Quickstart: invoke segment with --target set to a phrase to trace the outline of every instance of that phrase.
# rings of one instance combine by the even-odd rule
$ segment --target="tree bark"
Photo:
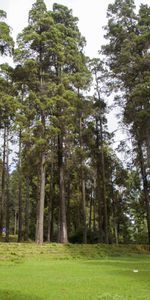
[[[108,206],[106,194],[106,186],[105,169],[105,164],[104,155],[103,138],[103,133],[102,120],[100,115],[100,129],[101,145],[101,165],[102,171],[101,169],[102,179],[102,193],[104,209],[104,226],[105,238],[105,242],[107,245],[109,241],[108,226]]]
[[[52,208],[53,196],[54,192],[53,194],[54,183],[53,164],[51,166],[51,171],[50,186],[50,191],[48,205],[48,227],[47,238],[48,242],[51,242],[51,233],[52,217]]]
[[[36,230],[36,242],[41,245],[43,243],[44,227],[44,215],[45,195],[45,185],[46,167],[45,169],[46,160],[45,145],[43,145],[41,150],[41,154],[40,171],[40,181],[39,200],[37,206],[37,220],[36,225],[37,223]],[[43,51],[41,41],[40,44],[40,48],[39,59],[40,63],[39,78],[40,88],[41,94],[43,91],[43,77],[44,73],[42,67]],[[44,140],[45,136],[45,117],[44,112],[41,108],[41,123],[42,129],[41,136]]]
[[[43,242],[43,233],[44,215],[44,211],[45,193],[45,154],[43,151],[41,154],[41,159],[40,176],[40,196],[38,206],[38,216],[37,225],[36,236],[36,240],[37,244],[42,244]]]
[[[112,210],[113,226],[113,230],[114,234],[115,242],[118,246],[119,243],[118,230],[117,213],[116,209],[117,203],[116,204],[117,200],[116,198],[115,200],[114,189],[113,179],[112,176],[113,176],[111,171],[111,184],[112,192],[111,190],[112,198]]]
[[[98,121],[96,117],[96,199],[98,206],[98,226],[99,232],[98,237],[98,241],[101,242],[103,241],[103,236],[102,219],[102,204],[101,187],[101,180],[100,175],[101,169],[100,154],[99,149],[100,143],[100,139],[98,125]]]
[[[69,176],[66,177],[68,177],[67,192],[67,222],[68,236],[71,234],[71,214],[70,199],[70,180]]]
[[[22,133],[20,128],[19,137],[19,153],[18,170],[18,242],[21,242],[22,240],[22,221],[23,223],[22,216],[22,172],[21,167],[22,169],[21,162],[21,152],[22,148],[21,137]]]
[[[53,182],[53,196],[51,204],[51,213],[50,228],[50,240],[53,241],[54,231],[54,208],[55,194],[55,182]]]
[[[9,129],[7,128],[6,145],[6,242],[9,242],[9,231],[10,215],[10,188],[9,183],[10,185],[9,176]]]
[[[29,178],[27,175],[26,180],[26,198],[25,213],[25,241],[28,241],[29,237],[29,216],[30,200],[30,189]]]
[[[83,135],[82,115],[81,113],[80,122],[80,147],[82,152],[81,155],[81,196],[82,212],[83,218],[82,223],[83,239],[83,243],[87,243],[87,232],[86,215],[86,198],[85,181],[85,177],[83,167],[83,139],[82,135]]]
[[[147,142],[146,140],[147,148],[147,166],[149,170],[149,176],[150,174],[150,128],[147,133]]]
[[[59,221],[59,242],[62,243],[68,243],[67,225],[66,216],[66,208],[65,197],[64,178],[64,165],[63,146],[63,138],[62,134],[59,134],[58,139],[58,160],[59,178],[59,192],[60,202]]]
[[[6,172],[5,168],[6,156],[6,125],[4,128],[3,146],[3,156],[2,169],[2,173],[1,190],[0,207],[0,238],[2,235],[3,228],[4,222],[4,209],[5,193],[5,176]]]
[[[18,234],[17,233],[17,220],[18,222],[17,217],[17,213],[15,209],[14,216],[14,235]]]
[[[150,249],[150,194],[148,182],[146,171],[144,163],[144,159],[143,154],[141,143],[139,139],[140,138],[136,138],[138,139],[138,149],[139,159],[141,170],[142,179],[143,183],[143,189],[145,201],[146,208],[147,222],[148,235],[149,251]]]
[[[85,181],[83,171],[83,166],[81,169],[81,176],[82,192],[82,203],[83,219],[83,243],[85,243],[86,245],[87,241],[87,231],[86,216],[86,196],[85,185]]]
[[[94,211],[93,213],[94,208],[93,203],[93,192],[91,188],[90,200],[90,204],[89,219],[89,230],[90,238],[90,242],[92,242],[92,238],[93,228],[93,219]]]

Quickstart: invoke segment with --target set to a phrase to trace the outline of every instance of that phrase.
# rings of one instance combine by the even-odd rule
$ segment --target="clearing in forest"
[[[0,243],[0,299],[5,300],[81,300],[149,300],[150,290],[150,258],[145,250],[133,249],[132,246],[126,254],[127,248],[120,247],[120,257],[119,254],[119,247],[94,245],[60,245],[54,244],[50,245],[46,244],[42,246],[38,247],[34,244],[8,244]]]

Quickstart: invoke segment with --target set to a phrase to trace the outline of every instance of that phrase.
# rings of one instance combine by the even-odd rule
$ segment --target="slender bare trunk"
[[[147,222],[148,236],[149,250],[150,248],[150,197],[148,181],[145,167],[144,162],[144,160],[142,148],[140,140],[138,138],[138,149],[139,159],[141,170],[142,179],[143,183],[143,189],[145,201],[146,208]]]
[[[54,207],[55,193],[55,183],[53,183],[53,197],[51,205],[51,218],[50,222],[51,220],[50,227],[50,240],[53,241],[54,229]]]
[[[7,128],[6,145],[6,242],[9,242],[9,231],[10,215],[10,191],[9,188],[10,190],[9,182],[10,184],[9,179],[9,129]]]
[[[103,233],[102,222],[103,218],[102,217],[102,203],[101,186],[101,176],[100,178],[101,170],[100,154],[99,150],[100,144],[100,139],[98,125],[98,121],[96,117],[96,199],[98,206],[98,228],[99,232],[98,237],[98,241],[101,242],[103,241]]]
[[[27,175],[26,180],[26,198],[25,213],[25,241],[28,241],[29,237],[29,216],[30,200],[30,189],[29,178]]]
[[[3,228],[4,222],[4,210],[5,194],[5,178],[6,172],[5,168],[6,158],[6,133],[7,135],[6,130],[6,125],[4,128],[3,145],[3,156],[2,169],[2,173],[1,190],[0,207],[0,238],[2,235]]]
[[[58,137],[58,160],[59,178],[59,184],[60,200],[60,204],[59,225],[59,242],[62,243],[67,243],[68,241],[67,227],[66,216],[66,207],[65,198],[64,179],[64,165],[63,146],[63,138],[61,133]]]
[[[51,166],[51,171],[50,186],[50,192],[49,196],[48,209],[48,229],[47,238],[48,242],[51,242],[51,233],[52,217],[52,206],[54,191],[53,192],[54,184],[53,163]]]
[[[114,190],[113,178],[113,174],[111,171],[111,188],[112,204],[112,216],[113,222],[112,220],[113,224],[113,232],[115,240],[115,243],[118,244],[119,244],[118,229],[117,214],[117,199],[115,199]]]
[[[22,133],[20,128],[19,137],[19,154],[18,171],[18,242],[22,241],[22,227],[23,223],[21,222],[23,222],[22,217],[22,172],[21,168],[22,170],[21,161],[21,152],[22,148],[21,139],[21,135]]]
[[[67,221],[68,235],[70,235],[71,231],[71,223],[70,208],[70,180],[68,176],[67,194]]]
[[[85,185],[85,181],[83,173],[83,167],[81,170],[81,175],[82,191],[82,203],[83,219],[83,243],[87,243],[87,231],[86,216],[86,196]]]
[[[14,218],[14,235],[18,234],[17,233],[17,213],[15,209]]]
[[[40,193],[38,202],[37,207],[37,213],[36,232],[36,240],[37,244],[42,244],[43,242],[44,232],[44,215],[45,195],[45,186],[46,166],[46,153],[45,146],[44,144],[41,148],[41,152],[40,171],[40,189],[39,193]],[[43,94],[44,76],[44,71],[42,66],[43,64],[43,46],[41,41],[40,43],[39,61],[40,63],[39,76],[39,80],[41,94],[42,92]],[[46,120],[44,110],[43,111],[41,107],[41,128],[42,126],[41,133],[41,138],[44,139],[45,139],[45,134]]]
[[[91,238],[92,224],[92,214],[93,200],[91,195],[90,200],[90,205],[89,218],[89,228],[90,236]]]
[[[35,237],[35,241],[37,241],[38,233],[39,224],[38,226],[39,223],[39,211],[40,195],[40,175],[41,177],[40,173],[40,170],[38,170],[37,181],[37,187],[36,196],[37,200],[36,211],[36,228]]]
[[[49,242],[51,242],[51,218],[52,220],[51,213],[52,213],[51,208],[51,203],[49,199],[48,208],[48,225],[47,240]]]
[[[147,142],[146,140],[147,148],[147,164],[150,171],[150,129],[148,129],[147,136]]]
[[[40,176],[40,195],[38,211],[38,215],[37,230],[36,241],[38,244],[42,244],[43,242],[43,233],[44,215],[44,211],[45,193],[45,153],[43,153],[45,152],[41,153],[41,159]]]
[[[83,127],[82,122],[83,122],[82,118],[82,114],[81,113],[80,122],[80,147],[82,152],[81,157],[81,195],[82,211],[83,218],[82,223],[83,239],[83,243],[87,243],[87,232],[86,215],[86,198],[85,181],[85,176],[83,168],[84,167],[83,164],[83,136],[82,138],[83,132]]]
[[[106,194],[106,186],[105,169],[105,165],[104,154],[103,137],[103,133],[102,120],[100,115],[100,128],[101,144],[101,165],[102,171],[101,169],[102,179],[102,194],[104,209],[104,226],[105,238],[105,242],[107,245],[109,241],[108,234],[109,236],[108,231],[108,206]]]
[[[91,189],[90,200],[90,205],[89,220],[89,230],[90,238],[90,242],[92,242],[92,238],[93,226],[93,194]]]
[[[97,230],[96,225],[96,211],[97,213],[96,205],[96,201],[93,201],[93,232],[96,232],[96,228]]]

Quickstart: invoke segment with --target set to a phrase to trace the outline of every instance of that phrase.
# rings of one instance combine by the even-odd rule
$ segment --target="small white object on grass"
[[[138,273],[140,271],[138,269],[134,269],[133,271],[134,273]]]

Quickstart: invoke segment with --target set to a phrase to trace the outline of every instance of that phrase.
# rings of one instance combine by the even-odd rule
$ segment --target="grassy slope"
[[[96,300],[100,299],[111,300],[124,300],[133,299],[150,300],[150,258],[147,254],[146,250],[131,246],[129,248],[121,246],[117,247],[113,246],[97,245],[71,245],[45,244],[39,247],[34,244],[0,244],[0,300],[78,300]],[[138,273],[133,272],[134,269],[139,269]]]
[[[88,244],[89,245],[81,244],[69,244],[65,245],[55,243],[49,244],[46,243],[41,246],[39,246],[34,243],[0,243],[0,260],[7,260],[20,259],[25,257],[38,256],[43,254],[48,256],[52,258],[86,258],[91,259],[89,258],[96,259],[101,257],[112,256],[127,256],[138,255],[149,254],[147,246],[137,245],[115,245],[93,244],[94,245]]]

